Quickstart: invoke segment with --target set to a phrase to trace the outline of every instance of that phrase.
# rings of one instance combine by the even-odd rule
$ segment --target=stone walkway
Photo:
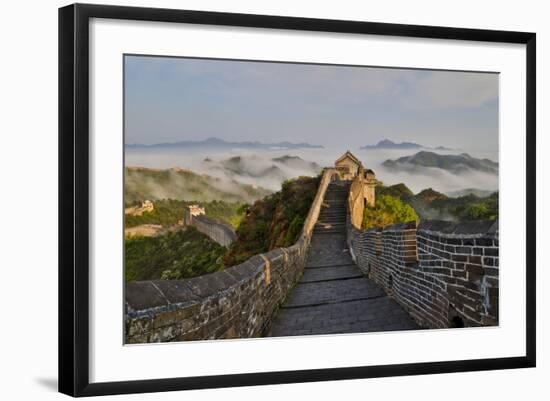
[[[349,188],[349,182],[337,182],[329,185],[317,224],[314,230],[304,274],[279,311],[272,325],[270,336],[285,336],[366,332],[417,329],[418,327],[409,315],[375,283],[363,275],[350,256],[346,241],[346,204]]]

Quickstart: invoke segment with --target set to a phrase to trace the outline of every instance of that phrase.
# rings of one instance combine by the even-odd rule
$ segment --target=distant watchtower
[[[364,168],[362,162],[348,150],[339,158],[335,161],[335,167],[338,172],[342,180],[353,180],[350,191],[354,205],[353,210],[360,210],[361,216],[357,217],[357,219],[362,218],[362,214],[363,208],[367,206],[374,207],[375,205],[375,189],[377,182],[375,174],[373,170]],[[360,208],[356,207],[358,202],[362,205]]]
[[[356,157],[348,150],[338,159],[336,160],[335,165],[336,170],[340,173],[340,178],[344,180],[352,180],[358,175],[359,171],[363,167],[361,161]]]
[[[185,212],[185,225],[188,226],[192,224],[192,220],[194,216],[205,215],[205,208],[195,204],[196,205],[189,205]]]

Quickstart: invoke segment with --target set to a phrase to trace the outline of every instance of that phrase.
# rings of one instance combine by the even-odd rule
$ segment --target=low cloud
[[[289,151],[270,151],[248,152],[236,149],[230,152],[206,152],[198,154],[192,152],[151,150],[126,152],[126,165],[165,169],[176,167],[186,168],[200,174],[205,174],[222,179],[224,189],[230,189],[232,180],[274,191],[280,190],[282,181],[303,175],[312,176],[317,174],[318,169],[311,167],[296,167],[273,161],[272,159],[287,155],[298,156],[305,162],[313,162],[322,167],[334,166],[334,161],[347,149],[305,149]],[[488,190],[498,190],[498,175],[468,171],[460,174],[454,174],[438,168],[418,168],[408,171],[393,172],[384,168],[381,164],[386,160],[412,154],[415,151],[389,150],[351,150],[362,161],[365,167],[373,169],[377,177],[387,185],[405,183],[415,194],[428,187],[443,193],[447,193],[473,188]],[[223,165],[233,157],[240,157],[239,170],[232,171]],[[472,153],[476,157],[486,157],[495,160],[495,155],[484,153]],[[158,188],[159,194],[164,190]]]

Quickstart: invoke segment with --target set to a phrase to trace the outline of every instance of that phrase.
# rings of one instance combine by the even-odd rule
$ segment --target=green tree
[[[363,228],[367,229],[375,227],[383,227],[389,225],[412,221],[418,222],[419,218],[414,209],[409,205],[405,203],[396,197],[388,195],[382,195],[376,199],[375,207],[367,206],[364,211]]]
[[[154,237],[133,237],[125,239],[125,275],[126,281],[158,279],[178,279],[189,278],[217,271],[223,269],[223,257],[227,249],[213,241],[205,235],[199,232],[193,227],[188,227],[187,229]]]
[[[321,176],[315,177],[300,177],[282,182],[281,190],[256,202],[252,205],[241,211],[246,213],[237,230],[237,239],[232,245],[224,260],[225,266],[232,266],[243,262],[253,256],[276,248],[289,246],[295,243],[299,236],[308,213],[317,192]]]

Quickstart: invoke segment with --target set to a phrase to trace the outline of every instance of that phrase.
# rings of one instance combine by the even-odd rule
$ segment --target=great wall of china
[[[204,208],[197,205],[190,205],[186,211],[185,220],[185,226],[194,226],[199,231],[206,235],[214,241],[223,246],[228,247],[236,240],[236,234],[233,228],[229,225],[222,222],[216,221],[206,216]]]
[[[125,292],[126,308],[125,331],[126,343],[133,343],[269,336],[340,333],[429,328],[498,325],[499,274],[498,222],[474,222],[457,224],[439,221],[411,222],[378,229],[362,230],[360,221],[365,205],[374,203],[374,172],[363,169],[361,163],[344,155],[334,168],[326,168],[299,239],[294,245],[254,256],[242,264],[214,273],[186,280],[155,280],[126,283]]]

